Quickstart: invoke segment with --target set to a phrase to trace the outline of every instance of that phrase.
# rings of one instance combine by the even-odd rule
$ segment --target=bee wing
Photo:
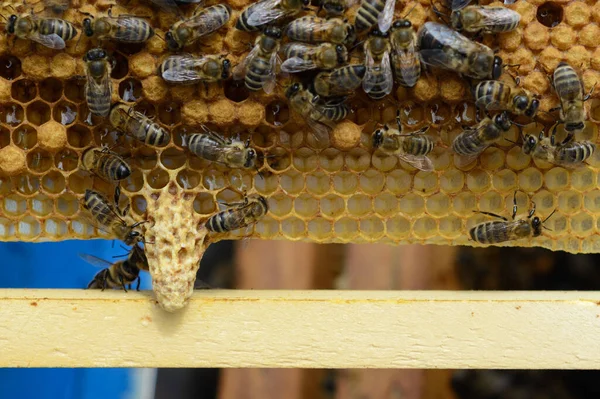
[[[504,0],[504,4],[506,5],[513,4],[517,1],[515,0]]]
[[[112,263],[105,260],[92,255],[79,253],[79,257],[88,263],[94,266],[104,268],[111,267]]]
[[[424,49],[419,52],[420,59],[422,63],[436,67],[441,67],[447,69],[453,69],[452,61],[444,51],[440,49]]]
[[[366,71],[362,84],[363,88],[366,93],[370,92],[374,89],[375,85],[381,85],[385,92],[389,94],[393,87],[393,79],[391,65],[388,52],[385,53],[381,63],[378,65],[372,56],[371,52],[367,49],[366,54],[366,63],[365,61]],[[380,76],[383,76],[384,80],[380,82]]]
[[[461,155],[455,154],[456,165],[460,168],[463,168],[467,166],[477,159],[479,155],[484,151],[487,146],[482,150],[482,151],[475,154],[465,155]]]
[[[317,65],[313,61],[309,60],[305,60],[298,57],[293,57],[284,61],[281,66],[281,71],[289,73],[295,73],[309,70],[317,68]]]
[[[378,26],[380,31],[384,33],[388,31],[391,26],[394,15],[395,8],[395,4],[396,0],[386,0],[384,8],[382,12],[378,18]]]
[[[388,55],[387,51],[384,55],[381,65],[381,69],[385,80],[381,83],[383,89],[386,94],[390,94],[393,88],[393,76],[389,53]]]
[[[477,28],[482,29],[488,26],[495,26],[504,25],[508,23],[512,23],[515,19],[520,21],[520,14],[510,9],[502,7],[478,7],[477,12],[480,17],[477,23],[473,24],[473,28]]]
[[[259,26],[265,24],[282,17],[286,15],[289,11],[282,8],[277,8],[280,4],[282,0],[265,0],[255,6],[247,20],[248,24],[251,26]]]
[[[469,4],[470,4],[471,0],[452,0],[451,3],[451,9],[454,10],[459,10],[465,7]]]
[[[276,74],[277,62],[278,58],[277,51],[274,51],[271,55],[270,61],[269,62],[270,68],[267,79],[263,87],[264,93],[270,94],[274,91],[276,82]]]
[[[399,159],[418,169],[427,172],[431,172],[433,169],[433,163],[429,157],[423,156],[418,156],[407,154],[402,153],[397,155]]]
[[[105,99],[108,102],[110,102],[112,94],[112,85],[109,72],[107,72],[98,80],[94,79],[90,74],[87,74],[87,84],[85,89],[86,93],[89,92],[95,93],[95,96]]]
[[[244,59],[244,60],[235,67],[233,71],[233,76],[235,80],[239,80],[244,78],[246,74],[246,70],[253,58],[258,54],[260,49],[258,45],[255,45],[253,48]]]
[[[477,98],[476,103],[475,103],[477,107],[486,109],[487,110],[503,110],[506,108],[502,105],[503,104],[495,99],[494,99],[493,95],[489,95]]]
[[[400,69],[402,77],[404,81],[409,87],[413,87],[416,83],[420,76],[420,73],[416,74],[412,74],[411,70],[415,64],[419,64],[419,71],[420,69],[420,61],[415,51],[413,43],[407,50],[398,52],[399,60],[401,67]]]
[[[195,66],[202,62],[203,58],[199,59],[189,55],[177,55],[166,58],[163,63],[174,59],[180,66],[180,68],[173,68],[163,71],[162,74],[163,79],[172,82],[188,82],[191,80],[198,80],[202,78],[195,69]]]
[[[309,117],[305,119],[306,121],[311,128],[313,132],[313,137],[319,142],[325,142],[328,140],[330,133],[333,129],[331,127],[323,123],[314,120]]]
[[[30,39],[45,46],[49,48],[56,49],[60,50],[66,47],[65,41],[58,35],[54,33],[49,35],[42,35],[37,31],[29,36]]]
[[[123,15],[118,17],[113,18],[113,22],[116,26],[122,29],[115,29],[115,40],[120,41],[128,41],[130,37],[134,37],[137,36],[137,32],[140,28],[139,24],[140,20],[147,22],[142,18],[128,15],[124,16]],[[151,29],[149,24],[147,28]]]

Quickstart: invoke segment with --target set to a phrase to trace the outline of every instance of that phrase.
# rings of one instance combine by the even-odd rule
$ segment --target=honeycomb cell
[[[418,218],[415,222],[413,226],[413,234],[417,237],[422,239],[426,239],[434,236],[438,234],[438,230],[437,221],[430,217],[425,216],[425,217]]]
[[[25,216],[19,220],[17,227],[17,233],[20,237],[29,239],[30,240],[35,237],[39,236],[41,232],[41,228],[40,223],[37,219],[32,216]]]
[[[69,145],[76,148],[83,148],[89,146],[92,142],[92,133],[88,128],[83,125],[77,124],[76,125],[70,126],[67,130],[67,140]]]
[[[37,142],[37,134],[36,130],[32,127],[28,125],[22,125],[12,132],[12,140],[13,144],[20,148],[24,150],[28,150],[36,146]]]
[[[586,213],[582,212],[571,217],[570,221],[571,233],[577,236],[582,237],[586,237],[594,233],[595,226],[595,222],[593,217]]]
[[[15,236],[15,226],[14,222],[5,218],[0,217],[0,237],[7,239],[11,238]]]
[[[379,239],[385,234],[385,228],[384,224],[382,220],[375,216],[370,217],[362,218],[359,223],[359,227],[361,234],[364,238],[368,240]]]
[[[208,193],[202,192],[197,194],[193,202],[193,208],[196,213],[203,215],[210,215],[218,211],[217,205],[214,197]]]
[[[411,216],[416,216],[422,214],[424,211],[424,207],[425,203],[423,197],[413,193],[409,193],[400,199],[399,207],[400,213],[402,213]]]
[[[175,148],[172,147],[162,151],[160,157],[162,166],[166,168],[171,170],[178,169],[184,166],[187,158],[185,153]]]
[[[0,197],[2,197],[6,196],[12,192],[13,190],[12,180],[8,177],[0,177]]]
[[[506,169],[502,169],[502,170],[495,172],[492,177],[492,184],[494,188],[502,192],[507,191],[511,191],[516,188],[517,184],[517,178],[516,174],[512,170]]]
[[[62,82],[58,79],[54,78],[48,78],[41,81],[39,85],[39,93],[42,100],[49,103],[53,103],[57,101],[61,98],[63,91],[63,86]],[[72,86],[76,80],[66,83],[68,88],[70,83]],[[70,91],[65,91],[65,93],[72,94]],[[84,82],[79,82],[83,87]],[[83,93],[81,97],[83,100]]]
[[[590,105],[590,107],[589,116],[592,121],[596,123],[600,123],[600,99],[592,99]]]
[[[576,190],[581,192],[589,190],[593,188],[596,181],[597,177],[595,172],[587,168],[579,168],[571,172],[571,187]]]
[[[27,120],[35,126],[39,126],[47,122],[50,118],[51,111],[49,106],[45,102],[37,101],[27,106],[26,111]]]
[[[156,151],[150,148],[146,147],[141,147],[138,151],[134,158],[134,160],[138,167],[144,170],[148,170],[156,168],[158,158]]]
[[[0,126],[0,149],[5,147],[9,145],[10,143],[11,136],[10,132],[6,127],[2,126]]]
[[[101,124],[104,120],[104,118],[94,114],[88,109],[87,103],[79,104],[78,111],[78,121],[88,126],[97,126]],[[103,129],[108,131],[113,130],[107,123]]]
[[[44,217],[48,215],[53,212],[54,206],[54,200],[45,195],[41,194],[34,197],[29,200],[29,208],[33,214],[40,217]]]
[[[334,227],[335,237],[343,241],[349,241],[358,235],[358,222],[351,218],[344,217],[334,222]]]
[[[287,150],[282,147],[276,147],[269,151],[269,158],[267,158],[267,162],[269,166],[273,171],[278,172],[286,171],[290,167],[291,163],[291,154]]]
[[[468,192],[461,192],[454,198],[453,205],[454,211],[458,214],[464,216],[472,216],[473,211],[477,211],[477,198],[472,194]]]
[[[63,193],[65,189],[65,179],[61,173],[57,171],[52,171],[42,176],[42,187],[45,192],[52,195],[57,194]]]
[[[430,172],[419,171],[414,177],[413,191],[425,194],[429,194],[438,190],[438,181],[437,174]]]
[[[536,203],[536,208],[540,213],[545,214],[550,214],[556,207],[555,203],[556,199],[555,195],[546,190],[541,190],[535,194],[531,198],[531,203]]]
[[[277,193],[277,194],[270,196],[269,199],[270,206],[269,211],[270,215],[276,218],[281,218],[287,216],[292,210],[294,206],[294,202],[293,199],[283,193]]]
[[[490,171],[495,171],[503,167],[505,159],[505,155],[504,151],[494,147],[490,147],[483,152],[479,157],[480,166],[485,170]]]
[[[409,237],[411,232],[411,224],[409,220],[400,216],[396,216],[386,221],[386,232],[388,236],[395,240],[400,240],[405,239]]]
[[[22,123],[24,119],[24,115],[23,108],[19,105],[14,103],[10,103],[5,105],[0,106],[0,122],[13,126],[17,126]]]
[[[417,128],[421,124],[422,124],[425,118],[425,113],[424,108],[420,105],[413,102],[406,102],[402,104],[401,109],[401,115],[402,123],[406,126],[413,128]]]
[[[3,214],[9,216],[20,216],[24,214],[27,210],[27,203],[26,199],[19,195],[12,194],[4,198],[2,204]]]
[[[503,197],[498,193],[493,191],[489,191],[481,196],[479,202],[479,210],[489,212],[497,213],[501,213],[505,211],[506,207],[504,203]]]
[[[260,126],[255,129],[252,135],[252,145],[262,149],[266,149],[271,147],[275,144],[271,133],[273,132],[272,129],[267,126]]]
[[[70,125],[76,120],[77,116],[77,107],[73,104],[69,102],[63,101],[53,107],[52,114],[53,112],[53,119],[57,122],[61,123],[63,125]]]
[[[547,27],[552,28],[556,26],[562,22],[564,16],[564,12],[561,4],[557,2],[550,1],[545,3],[538,7],[536,15],[537,20],[543,25]]]
[[[526,192],[534,192],[540,189],[544,182],[544,178],[542,174],[538,169],[532,168],[528,168],[520,173],[519,172],[518,180],[520,189]]]
[[[143,182],[144,184],[143,176],[142,172],[138,169],[133,169],[131,173],[125,180],[121,181],[121,187],[126,191],[130,193],[139,192],[143,187]]]
[[[319,201],[315,198],[308,194],[303,194],[294,200],[294,208],[297,215],[303,218],[311,218],[315,216],[319,211]]]
[[[28,175],[20,175],[13,178],[13,184],[16,189],[16,191],[24,195],[31,195],[36,193],[39,189],[40,184],[39,179],[37,176]]]
[[[397,198],[393,195],[389,193],[382,193],[373,198],[373,208],[374,212],[381,216],[388,217],[393,215],[398,212],[398,202]]]
[[[343,167],[344,157],[340,151],[334,148],[327,148],[319,153],[319,165],[325,170],[329,172],[334,172],[338,171]]]
[[[566,25],[561,25],[552,30],[551,35],[551,41],[554,46],[558,49],[564,51],[568,50],[575,42],[577,37],[577,33],[570,27]]]
[[[71,217],[79,211],[80,203],[77,197],[67,192],[60,196],[56,198],[56,210],[59,214],[67,217]]]
[[[66,236],[68,233],[68,227],[65,221],[59,219],[55,219],[51,218],[44,221],[44,234],[53,237],[57,238]]]
[[[349,101],[350,111],[351,111],[347,118],[349,120],[353,122],[358,125],[362,125],[366,123],[372,119],[372,112],[369,104],[360,99],[355,97],[355,98]]]
[[[135,110],[141,113],[147,117],[151,119],[153,119],[156,115],[156,110],[155,106],[151,103],[147,101],[143,100],[144,101],[141,101],[135,105]]]
[[[128,74],[129,70],[128,61],[126,57],[118,52],[114,52],[112,56],[113,56],[115,63],[113,68],[111,72],[111,78],[117,80],[124,78]]]
[[[118,92],[121,99],[126,102],[135,102],[142,98],[142,85],[140,81],[136,79],[132,78],[127,78],[120,82],[119,85]]]
[[[70,79],[65,82],[64,94],[67,99],[75,103],[82,103],[85,99],[85,80],[79,79]],[[60,80],[52,79],[57,81],[60,85]],[[50,78],[46,80],[51,80]]]
[[[149,186],[154,189],[161,189],[165,187],[169,182],[170,178],[168,173],[164,170],[160,168],[156,168],[149,173],[146,177],[146,180]]]
[[[382,152],[378,151],[372,155],[372,165],[377,169],[383,172],[387,172],[391,170],[395,167],[398,162],[398,158],[395,156],[390,156]]]
[[[354,193],[357,191],[358,183],[356,175],[350,172],[342,171],[343,172],[336,173],[333,177],[333,187],[336,192],[343,195],[349,195]]]
[[[559,237],[567,233],[568,223],[568,219],[564,215],[559,212],[557,212],[547,220],[543,224],[546,229],[544,229],[544,234],[554,237]]]
[[[371,157],[369,153],[365,150],[361,148],[354,148],[345,154],[345,163],[348,169],[355,172],[363,172],[369,168],[371,161]]]
[[[559,191],[566,190],[569,185],[569,173],[563,168],[556,167],[547,172],[544,176],[545,186],[551,191]]]
[[[558,195],[558,208],[561,212],[565,214],[570,215],[577,213],[581,209],[583,201],[583,197],[581,193],[570,192],[560,192]]]
[[[181,122],[181,109],[179,104],[175,102],[170,102],[163,104],[159,105],[158,110],[158,116],[161,123],[168,126],[172,126],[177,124]]]
[[[70,191],[77,194],[83,194],[87,188],[92,187],[93,182],[93,178],[86,172],[80,171],[76,171],[68,176],[67,182],[69,190]]]
[[[444,216],[450,213],[452,204],[450,198],[446,195],[442,193],[437,193],[427,198],[426,203],[426,209],[428,214],[438,217],[440,216]]]
[[[469,190],[475,193],[483,192],[488,190],[490,186],[490,177],[488,172],[480,169],[472,169],[467,175],[466,183]]]
[[[20,103],[27,103],[34,99],[37,95],[37,88],[35,82],[27,79],[21,79],[11,84],[11,97]]]
[[[518,171],[524,169],[529,165],[531,161],[531,157],[523,153],[520,147],[514,147],[510,149],[506,156],[506,164],[510,169]]]
[[[316,240],[321,241],[328,239],[332,236],[333,232],[333,227],[331,221],[329,221],[320,217],[316,217],[308,222],[308,231],[309,237]]]
[[[594,190],[584,194],[584,205],[585,209],[592,213],[598,213],[600,210],[600,190]]]
[[[464,185],[465,181],[464,174],[462,171],[452,168],[445,171],[440,177],[439,182],[441,190],[447,193],[457,193],[461,191]]]
[[[19,77],[22,73],[21,62],[17,57],[9,55],[4,55],[0,57],[0,76],[5,79],[10,81],[14,80]]]
[[[327,194],[330,188],[330,178],[329,174],[317,171],[307,175],[306,178],[306,188],[308,192],[315,196],[319,197],[323,195]]]
[[[186,169],[182,169],[184,170],[179,171],[176,177],[176,180],[179,186],[183,189],[193,189],[199,185],[201,180],[200,174],[192,170]]]
[[[528,47],[533,50],[541,50],[547,45],[550,35],[548,29],[545,25],[539,23],[533,22],[525,27],[524,34],[525,42]]]
[[[54,158],[54,164],[56,168],[62,171],[69,172],[75,170],[77,167],[79,158],[77,152],[69,149],[63,149],[56,154]]]
[[[297,240],[304,237],[306,233],[306,223],[302,220],[298,218],[294,217],[290,217],[281,221],[281,231],[284,236],[285,237],[292,240]]]
[[[322,216],[327,218],[336,219],[344,213],[345,208],[345,204],[344,199],[336,195],[330,194],[320,200],[320,207]],[[600,194],[599,196],[599,205],[600,203]]]
[[[304,176],[300,173],[293,171],[292,171],[280,176],[279,181],[280,187],[285,193],[293,195],[298,194],[304,189]]]
[[[293,159],[293,165],[295,169],[302,173],[309,173],[315,170],[318,166],[318,157],[313,150],[305,147],[298,149]]]
[[[233,170],[229,172],[229,186],[240,191],[247,191],[253,188],[253,179],[260,180],[264,179],[259,174],[255,177],[250,173],[245,171],[239,170]]]
[[[447,216],[442,218],[438,219],[438,228],[439,234],[443,237],[450,239],[455,239],[463,235],[464,230],[462,220],[455,216]]]
[[[255,225],[254,230],[256,235],[261,238],[266,239],[274,239],[279,233],[279,222],[271,218],[268,215],[263,218]]]
[[[229,79],[223,83],[224,94],[226,98],[236,103],[239,103],[247,99],[251,95],[246,87],[243,80],[239,80]]]
[[[265,176],[261,179],[256,179],[254,186],[257,192],[262,195],[270,195],[276,191],[279,187],[279,177],[276,175],[271,175],[269,176]]]
[[[370,197],[362,194],[359,194],[352,196],[348,199],[347,206],[348,211],[352,216],[360,217],[370,213],[372,208],[371,199]]]
[[[284,125],[288,122],[290,116],[288,106],[286,102],[281,101],[277,100],[268,104],[265,108],[265,114],[267,123],[271,125],[276,127],[280,127]]]
[[[32,172],[37,173],[43,173],[47,171],[52,166],[53,162],[52,156],[46,151],[37,149],[39,150],[30,151],[27,155],[27,169]]]
[[[565,8],[565,15],[567,24],[574,27],[582,27],[588,24],[591,16],[591,11],[588,5],[583,2],[570,2]]]
[[[212,191],[217,191],[226,187],[228,182],[224,175],[220,171],[214,170],[207,170],[202,177],[202,183],[205,189]]]

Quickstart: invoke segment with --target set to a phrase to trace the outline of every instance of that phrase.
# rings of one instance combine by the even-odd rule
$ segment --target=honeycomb
[[[536,202],[538,216],[546,217],[556,208],[541,237],[505,243],[509,246],[537,246],[576,253],[600,252],[600,222],[600,150],[583,167],[568,169],[533,160],[521,152],[518,132],[514,126],[504,140],[486,150],[475,163],[459,168],[449,147],[464,125],[475,125],[475,109],[467,83],[453,73],[438,70],[424,74],[413,89],[398,88],[390,97],[375,102],[360,94],[350,100],[352,115],[335,128],[328,142],[317,142],[299,115],[290,111],[281,86],[274,94],[249,93],[236,81],[208,85],[168,86],[157,74],[157,67],[168,54],[163,36],[177,19],[142,0],[115,3],[107,0],[75,1],[62,17],[76,24],[80,34],[62,51],[54,51],[26,40],[0,37],[0,241],[47,241],[71,239],[112,238],[92,225],[79,203],[87,187],[110,193],[111,186],[81,169],[80,156],[85,149],[106,143],[127,159],[134,171],[120,186],[130,203],[133,220],[148,220],[144,227],[155,294],[166,310],[180,309],[191,293],[200,257],[211,241],[248,238],[297,240],[325,243],[369,242],[474,245],[468,238],[468,229],[488,218],[477,210],[510,215],[514,190],[525,192],[517,196],[521,216]],[[509,7],[521,13],[521,25],[513,32],[485,38],[484,43],[497,50],[507,64],[517,64],[522,86],[541,96],[541,111],[547,111],[559,104],[547,78],[562,59],[579,69],[586,91],[600,82],[600,2],[520,0]],[[106,121],[91,115],[85,104],[82,55],[97,42],[81,35],[82,12],[100,15],[112,7],[112,15],[131,14],[150,17],[157,34],[144,45],[101,43],[115,57],[116,65],[112,72],[113,101],[121,101],[148,115],[171,132],[172,140],[165,148],[148,147],[116,132]],[[190,155],[182,145],[185,134],[197,131],[200,123],[227,136],[248,137],[260,153],[261,176],[254,171],[228,169]],[[440,139],[431,156],[436,171],[419,171],[395,157],[372,151],[370,135],[379,124],[393,122],[399,108],[406,132],[430,125],[429,133]],[[202,223],[219,209],[219,202],[240,201],[244,192],[261,194],[269,199],[270,213],[252,227],[226,235],[208,235]],[[234,16],[225,27],[188,50],[193,53],[227,54],[235,66],[247,52],[256,35],[232,29],[247,0],[230,0]],[[600,117],[600,83],[585,105],[590,119],[579,139],[597,140]],[[416,29],[434,17],[429,0],[396,4],[397,17],[414,7],[409,17]],[[537,122],[526,126],[525,131],[539,131],[539,124],[551,125],[553,116],[541,112]],[[45,5],[39,0],[28,1],[27,9],[42,13]],[[193,6],[181,8],[185,14],[193,13]]]

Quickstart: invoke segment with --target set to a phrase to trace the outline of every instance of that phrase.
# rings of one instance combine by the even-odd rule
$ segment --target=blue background
[[[100,240],[71,240],[54,243],[26,243],[20,242],[8,243],[0,242],[0,261],[3,266],[0,273],[0,288],[47,288],[84,289],[100,269],[85,262],[77,254],[86,253],[105,259],[110,262],[114,261],[113,256],[125,254],[118,241],[114,241]],[[0,398],[17,398],[34,399],[56,398],[91,399],[124,398],[129,396],[134,389],[132,372],[128,369],[109,369],[0,369]],[[142,280],[140,289],[151,289],[151,280],[149,274],[144,272],[140,275]]]

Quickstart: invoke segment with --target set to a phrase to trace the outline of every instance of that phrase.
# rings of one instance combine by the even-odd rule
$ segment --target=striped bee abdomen
[[[469,234],[473,241],[483,244],[490,244],[510,241],[509,232],[506,227],[508,222],[502,221],[490,221],[488,222],[482,223],[470,229]]]

